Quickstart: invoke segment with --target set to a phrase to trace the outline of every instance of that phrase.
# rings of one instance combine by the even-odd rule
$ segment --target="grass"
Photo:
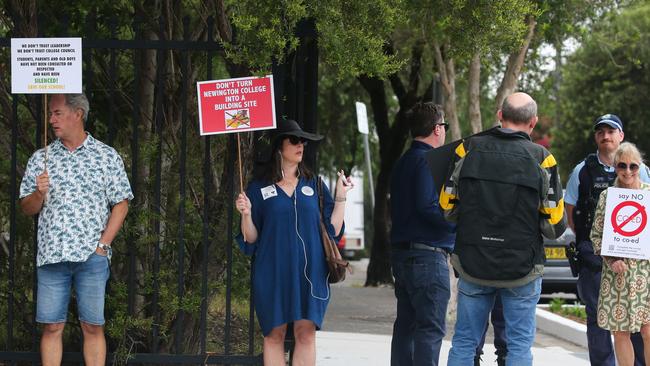
[[[572,305],[566,304],[564,300],[559,298],[555,298],[549,302],[549,310],[554,313],[559,315],[584,324],[586,323],[586,319],[587,317],[585,307],[577,301]]]

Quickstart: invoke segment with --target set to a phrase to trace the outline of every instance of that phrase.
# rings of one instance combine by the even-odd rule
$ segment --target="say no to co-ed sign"
[[[650,233],[647,228],[648,216],[647,209],[650,203],[650,192],[641,190],[624,189],[612,187],[608,188],[606,206],[604,227],[601,254],[607,256],[623,257],[641,259],[650,259],[650,250],[649,245]]]

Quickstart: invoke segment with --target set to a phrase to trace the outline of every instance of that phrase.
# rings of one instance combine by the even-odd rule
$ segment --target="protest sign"
[[[648,217],[647,208],[650,203],[650,192],[646,191],[611,187],[607,190],[607,196],[601,253],[605,256],[620,257],[640,259],[650,259],[650,233],[647,228]]]
[[[273,78],[271,74],[265,77],[247,77],[198,82],[197,87],[199,110],[200,135],[207,135],[258,130],[271,129],[276,127],[273,85]]]
[[[82,93],[82,43],[81,38],[11,38],[11,66],[12,94],[49,94]]]

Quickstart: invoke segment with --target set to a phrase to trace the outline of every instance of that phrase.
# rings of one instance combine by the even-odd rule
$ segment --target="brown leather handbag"
[[[346,269],[351,272],[351,268],[348,261],[343,259],[336,243],[330,236],[326,228],[324,221],[324,213],[322,180],[319,176],[317,183],[317,188],[319,201],[320,219],[320,232],[326,260],[329,270],[328,283],[337,283],[345,280],[346,274]]]

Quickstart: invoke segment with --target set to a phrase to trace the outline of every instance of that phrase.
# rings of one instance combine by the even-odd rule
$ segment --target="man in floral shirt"
[[[89,109],[88,99],[82,94],[52,95],[49,107],[49,121],[57,139],[46,148],[36,151],[29,160],[20,188],[21,206],[26,215],[39,214],[37,263],[38,271],[37,313],[35,321],[44,324],[40,350],[43,365],[60,365],[62,356],[62,335],[65,324],[71,288],[75,289],[79,315],[84,341],[84,360],[87,365],[104,365],[106,357],[106,343],[103,330],[105,287],[109,274],[109,263],[111,255],[111,244],[122,225],[128,210],[128,202],[133,196],[122,160],[114,149],[93,138],[84,128]]]

